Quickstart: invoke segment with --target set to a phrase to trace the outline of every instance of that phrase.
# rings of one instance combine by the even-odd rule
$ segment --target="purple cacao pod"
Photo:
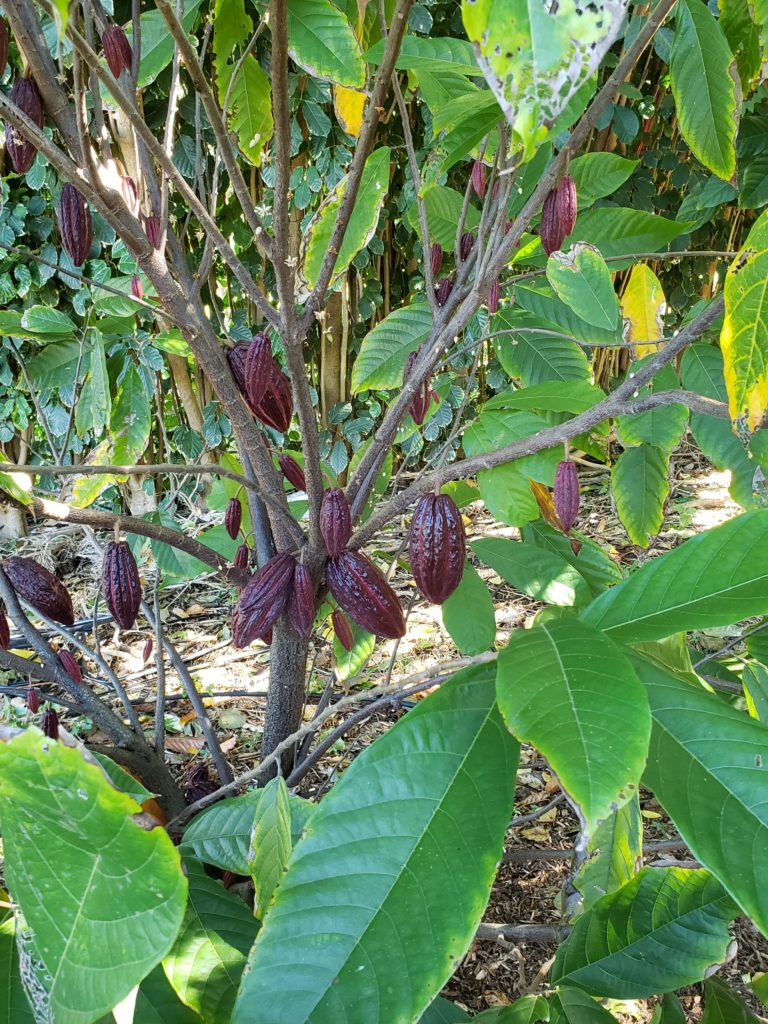
[[[101,38],[104,55],[111,71],[115,78],[119,78],[123,70],[130,72],[132,65],[132,49],[125,32],[121,26],[114,24],[106,28]]]
[[[12,87],[9,98],[41,130],[44,122],[44,112],[42,98],[36,83],[32,77],[17,77]],[[37,150],[36,146],[8,122],[6,122],[6,147],[14,170],[18,173],[26,173],[33,163]]]
[[[339,609],[335,609],[331,615],[332,624],[336,637],[343,648],[348,651],[351,651],[354,644],[354,637],[352,629],[349,622],[343,612]]]
[[[439,274],[443,261],[443,250],[441,244],[436,242],[431,246],[430,259],[431,270],[433,278]]]
[[[133,178],[129,176],[123,176],[121,179],[121,191],[125,202],[129,210],[134,216],[138,216],[139,210],[139,199],[137,186]]]
[[[61,189],[58,211],[59,230],[63,247],[72,260],[75,266],[83,265],[90,249],[93,235],[91,214],[85,199],[75,186],[66,182]]]
[[[147,665],[151,658],[153,653],[154,643],[153,637],[150,634],[145,641],[142,652],[142,660],[144,665]]]
[[[411,569],[418,587],[431,604],[442,604],[457,588],[463,575],[465,559],[465,531],[460,511],[450,495],[431,495],[422,498],[416,506],[410,529],[408,544]]]
[[[310,636],[315,618],[316,605],[315,598],[315,587],[311,573],[305,565],[297,563],[294,570],[294,577],[287,608],[289,619],[295,631],[306,638]]]
[[[462,234],[460,240],[460,260],[465,261],[471,253],[474,246],[474,235],[468,231]]]
[[[10,643],[10,628],[7,617],[4,603],[0,599],[0,650],[9,651]]]
[[[133,297],[139,300],[143,300],[143,289],[141,281],[137,274],[133,274],[131,280],[131,293]]]
[[[420,386],[410,404],[409,410],[414,421],[417,425],[421,425],[424,421],[431,402],[432,396],[431,383],[428,377]],[[414,366],[418,357],[418,352],[414,352],[409,354],[404,375],[404,384],[410,377]]]
[[[155,214],[147,216],[142,216],[142,224],[146,237],[155,249],[159,249],[161,242],[161,231],[159,219]]]
[[[488,292],[487,301],[488,312],[493,315],[498,311],[500,298],[500,283],[498,278],[496,278],[491,285]]]
[[[82,682],[82,674],[80,666],[76,659],[68,649],[64,648],[58,652],[59,660],[63,668],[73,681],[77,683]]]
[[[514,223],[514,219],[507,219],[504,224],[503,233],[505,237],[508,234],[512,227]]]
[[[238,648],[244,648],[255,640],[266,636],[286,607],[293,582],[295,559],[288,552],[281,552],[273,557],[259,569],[242,591],[235,606],[232,623],[233,645]]]
[[[574,462],[568,460],[559,462],[557,467],[554,486],[554,502],[555,510],[565,532],[569,532],[576,520],[580,503],[580,495],[577,466]]]
[[[345,549],[338,557],[329,559],[326,565],[326,582],[337,603],[354,621],[369,633],[386,638],[397,639],[405,635],[405,621],[399,601],[383,574],[366,556],[355,550]]]
[[[325,490],[323,494],[320,513],[320,531],[330,558],[338,557],[347,545],[351,534],[351,511],[343,490],[336,488]]]
[[[285,433],[290,425],[293,411],[293,403],[290,383],[288,379],[282,372],[277,362],[273,359],[269,382],[263,397],[255,411],[257,417],[263,422],[281,433]]]
[[[74,621],[74,613],[71,596],[59,579],[46,568],[31,558],[20,556],[12,556],[3,563],[3,568],[11,584],[19,596],[43,615],[65,625],[72,625]]]
[[[278,455],[278,462],[281,470],[285,478],[299,491],[306,491],[306,482],[303,470],[299,463],[290,455],[286,453],[282,453]]]
[[[482,160],[478,159],[474,161],[471,172],[471,180],[473,188],[477,195],[481,200],[484,198],[486,190],[486,175],[485,166]]]
[[[27,691],[26,698],[27,707],[30,713],[35,714],[39,711],[40,703],[39,691],[35,686],[30,686]]]
[[[142,598],[141,586],[136,562],[128,543],[124,541],[110,541],[105,548],[102,572],[102,588],[106,604],[115,621],[122,629],[131,629],[135,624]]]
[[[238,569],[247,570],[249,566],[251,554],[249,546],[246,544],[241,544],[237,549],[234,560],[234,564]]]
[[[236,539],[240,531],[243,510],[241,502],[238,498],[234,497],[229,500],[225,513],[224,522],[226,530],[231,539]]]
[[[245,386],[249,405],[253,408],[258,407],[264,397],[271,380],[273,358],[271,344],[266,334],[256,334],[248,345],[244,371]]]
[[[542,247],[548,256],[559,249],[567,234],[561,230],[557,209],[557,189],[552,189],[545,198],[542,209],[542,214],[539,231]]]
[[[559,227],[563,234],[563,239],[572,233],[575,225],[578,209],[576,186],[573,178],[569,175],[565,175],[559,183],[556,189],[556,209]]]
[[[492,199],[497,199],[499,192],[501,183],[498,177],[493,184],[492,193]]]
[[[439,306],[444,306],[448,300],[453,289],[454,284],[453,279],[449,277],[444,277],[438,284],[435,290],[436,299]]]
[[[4,18],[0,18],[0,78],[4,72],[7,64],[9,42],[9,36],[7,23]]]
[[[240,342],[231,347],[226,350],[226,357],[239,391],[250,408],[245,385],[245,365],[250,344],[249,342]],[[256,412],[252,408],[251,412]]]
[[[41,728],[45,736],[54,740],[58,740],[59,732],[59,720],[57,712],[53,708],[48,707],[43,714],[41,722]]]

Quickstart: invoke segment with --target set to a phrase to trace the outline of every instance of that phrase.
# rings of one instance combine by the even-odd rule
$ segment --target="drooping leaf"
[[[362,127],[366,97],[365,93],[340,86],[333,86],[333,93],[334,108],[339,122],[345,132],[356,139]]]
[[[98,435],[109,421],[111,406],[110,386],[103,339],[100,332],[96,330],[89,332],[89,370],[75,406],[75,425],[79,435],[83,436],[90,431]]]
[[[263,791],[255,811],[248,858],[249,874],[253,877],[256,899],[256,912],[263,922],[274,893],[279,885],[287,864],[292,847],[291,834],[291,816],[288,791],[283,777],[277,777],[269,782]]]
[[[550,997],[550,1024],[615,1024],[617,1018],[586,993],[577,988],[565,985],[561,987],[556,994]]]
[[[680,403],[667,406],[663,406],[637,414],[617,417],[616,425],[619,439],[624,446],[647,444],[667,454],[671,453],[678,445],[684,432],[688,416],[688,409]],[[678,388],[677,374],[672,366],[666,366],[655,375],[652,383],[638,392],[639,397]],[[629,373],[635,373],[641,368],[645,360],[640,360],[630,365]]]
[[[407,358],[411,351],[415,351],[426,337],[432,325],[432,315],[426,303],[417,303],[400,307],[379,323],[364,338],[352,370],[351,388],[354,395],[365,390],[392,389],[402,385]]]
[[[669,492],[668,472],[669,456],[649,444],[624,449],[612,468],[611,477],[612,491],[619,517],[633,543],[646,547],[661,528],[664,515],[664,503]]]
[[[152,9],[141,14],[141,59],[140,70],[137,84],[139,89],[143,89],[150,85],[157,77],[172,61],[175,45],[173,38],[168,29],[166,22],[159,9]],[[184,12],[181,19],[184,30],[188,33],[192,32],[201,4],[201,0],[189,0],[184,6]],[[129,24],[126,31],[132,43],[132,32]]]
[[[19,956],[15,938],[15,922],[12,915],[3,909],[0,913],[0,1024],[34,1024],[34,1016],[21,979]],[[0,899],[4,902],[8,902],[8,894],[0,888]]]
[[[161,966],[158,966],[143,980],[137,992],[134,1010],[134,1024],[187,1024],[202,1024],[202,1018],[191,1008],[182,1003],[167,978]],[[108,1024],[112,1024],[115,1019],[114,1015],[109,1015]]]
[[[250,162],[258,165],[265,145],[272,137],[274,126],[271,104],[271,87],[269,78],[253,55],[249,54],[240,67],[231,90],[228,112],[230,129],[236,133],[240,150]],[[227,67],[227,88],[231,79],[233,67]]]
[[[469,1015],[457,1006],[442,997],[437,997],[419,1019],[418,1024],[462,1024],[470,1019]]]
[[[759,1024],[760,1019],[750,1010],[736,992],[732,990],[722,978],[714,976],[705,980],[704,989],[704,1011],[700,1019],[702,1024]]]
[[[564,290],[561,295],[549,280],[534,280],[528,282],[524,281],[517,285],[514,293],[517,307],[511,308],[512,319],[520,322],[522,327],[527,327],[526,316],[520,317],[520,310],[526,310],[542,321],[549,321],[545,325],[555,332],[554,337],[564,336],[588,345],[607,345],[618,344],[621,340],[617,315],[609,328],[604,325],[597,326],[577,308],[583,300],[570,279],[566,279],[566,285],[571,285],[571,294]],[[613,300],[605,289],[602,302],[608,304]]]
[[[491,648],[495,640],[496,626],[493,602],[487,587],[472,564],[466,560],[462,578],[458,587],[441,607],[443,624],[462,655],[476,655]]]
[[[639,262],[632,269],[621,300],[621,310],[625,323],[625,339],[637,343],[633,353],[638,359],[657,351],[659,346],[652,343],[663,339],[663,314],[666,308],[666,301],[661,283],[650,267]]]
[[[737,64],[741,87],[741,92],[745,95],[750,91],[761,70],[760,39],[758,28],[753,20],[748,0],[719,0],[718,5],[720,15],[718,21]]]
[[[471,44],[465,39],[443,37],[429,38],[410,34],[405,36],[395,65],[400,70],[416,71],[420,73],[445,71],[458,75],[479,77],[483,74],[478,67]],[[387,40],[381,40],[368,50],[365,55],[366,61],[378,64],[383,56]]]
[[[611,813],[587,839],[587,856],[574,879],[574,886],[582,894],[581,911],[587,910],[604,896],[617,890],[634,877],[642,856],[642,820],[638,798],[636,794],[631,800]]]
[[[144,451],[148,441],[151,422],[150,398],[143,380],[136,367],[130,366],[123,378],[112,407],[110,422],[110,431],[114,439],[112,462],[117,465],[133,464]]]
[[[227,63],[232,60],[237,48],[246,43],[253,28],[252,17],[246,12],[244,0],[215,0],[213,16],[213,39],[214,63],[216,68],[219,103],[223,107],[229,81],[231,77],[231,69],[227,73]]]
[[[579,242],[572,246],[567,253],[559,251],[550,255],[547,265],[547,278],[557,294],[575,313],[590,324],[605,330],[616,330],[618,318],[618,303],[609,269],[600,253],[595,247]]]
[[[248,853],[253,822],[261,793],[259,789],[252,789],[241,796],[225,799],[200,813],[192,820],[185,830],[181,846],[182,855],[187,856],[190,851],[201,861],[238,874],[248,875]]]
[[[66,335],[73,335],[76,329],[74,322],[67,314],[60,310],[44,305],[35,305],[25,310],[21,317],[21,326],[26,329],[39,334]]]
[[[612,272],[630,265],[635,261],[623,261],[615,257],[655,252],[666,248],[668,244],[686,230],[687,223],[668,219],[645,211],[626,208],[603,207],[585,211],[578,216],[571,239],[575,241],[585,241],[597,247],[608,262]]]
[[[502,409],[519,411],[562,412],[581,413],[591,408],[606,396],[602,389],[584,380],[571,381],[546,381],[540,384],[502,391],[490,397],[483,405],[483,410]]]
[[[540,996],[527,995],[519,998],[509,1005],[496,1007],[483,1011],[472,1018],[478,1024],[535,1024],[535,1022],[547,1022],[550,1018],[550,1010],[546,999]]]
[[[474,540],[471,545],[476,555],[519,591],[537,600],[559,606],[568,607],[589,601],[590,591],[584,578],[567,560],[555,552],[509,539],[496,538]]]
[[[328,0],[287,0],[289,53],[296,63],[315,78],[323,79],[348,88],[362,88],[365,83],[365,68],[359,45],[352,29],[344,14]]]

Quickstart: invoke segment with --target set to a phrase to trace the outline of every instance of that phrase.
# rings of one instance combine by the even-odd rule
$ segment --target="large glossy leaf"
[[[114,465],[133,464],[145,450],[148,440],[151,423],[150,396],[140,373],[134,366],[130,366],[122,379],[116,398],[113,404],[110,422],[110,430],[114,437],[113,458]]]
[[[547,265],[547,278],[560,299],[586,322],[604,330],[615,331],[618,321],[618,301],[613,285],[611,274],[601,254],[595,247],[578,242],[566,252],[558,251],[550,255]]]
[[[336,1024],[340,1016],[380,1024],[417,1019],[451,974],[469,944],[486,904],[511,810],[518,749],[504,727],[495,705],[494,670],[487,667],[462,672],[417,706],[357,758],[319,806],[294,854],[254,947],[233,1014],[232,1024]]]
[[[273,134],[274,125],[271,106],[271,88],[268,76],[254,56],[249,54],[239,69],[231,94],[228,111],[230,128],[236,133],[240,150],[248,160],[255,164],[259,163],[264,147]]]
[[[752,18],[750,5],[747,0],[719,0],[718,7],[720,15],[718,21],[728,43],[730,49],[736,60],[741,84],[741,93],[747,95],[760,72],[761,64],[759,31]]]
[[[538,317],[513,309],[504,309],[494,316],[492,323],[492,332],[506,332],[494,339],[493,343],[503,368],[510,376],[518,378],[527,386],[540,384],[547,381],[558,381],[587,380],[589,376],[589,365],[582,349],[574,342],[556,335],[557,331],[552,325]]]
[[[8,885],[26,920],[25,949],[34,964],[35,982],[51,1024],[90,1024],[109,1010],[138,984],[170,948],[183,917],[187,886],[176,850],[164,829],[145,830],[131,818],[141,809],[131,798],[111,787],[98,767],[87,762],[80,751],[47,739],[34,727],[0,746],[0,814],[5,856],[4,872]]]
[[[586,211],[578,216],[571,238],[575,241],[585,241],[597,247],[606,259],[611,258],[609,265],[613,272],[634,261],[620,261],[614,257],[656,251],[666,248],[671,241],[686,230],[687,223],[674,221],[645,211],[626,208],[605,207]]]
[[[476,63],[472,46],[467,40],[447,37],[430,38],[414,35],[405,35],[395,66],[400,70],[423,72],[447,71],[460,75],[466,75],[478,77],[482,74]],[[387,40],[381,40],[368,50],[365,56],[367,61],[378,64],[382,58]]]
[[[674,633],[711,626],[729,625],[743,618],[768,613],[768,546],[765,541],[768,524],[768,509],[743,514],[716,528],[689,540],[675,549],[644,565],[623,582],[600,596],[581,614],[585,622],[626,642],[661,639]]]
[[[419,1019],[417,1024],[462,1024],[470,1019],[469,1015],[449,1001],[439,996],[430,1005]]]
[[[708,871],[673,868],[645,868],[621,889],[602,898],[580,917],[558,951],[551,973],[552,982],[577,985],[593,995],[624,999],[644,997],[674,990],[702,979],[711,967],[723,961],[730,939],[728,923],[739,912],[721,885]]]
[[[75,425],[80,437],[91,431],[98,435],[109,421],[111,406],[110,384],[107,368],[103,338],[98,330],[89,332],[89,370],[75,406]]]
[[[613,465],[611,473],[611,485],[618,515],[632,542],[645,548],[659,531],[663,522],[665,501],[669,492],[668,472],[669,468],[669,456],[647,443],[639,446],[625,449]]]
[[[586,910],[604,896],[620,888],[634,877],[642,856],[642,820],[638,798],[636,794],[630,801],[610,814],[587,839],[587,855],[574,879],[574,886],[582,894],[581,909]]]
[[[152,83],[162,70],[170,64],[173,57],[175,43],[164,18],[159,10],[151,9],[141,15],[141,63],[137,86],[142,90]],[[184,6],[184,13],[181,20],[185,31],[192,32],[202,0],[190,0]],[[130,41],[133,36],[129,25],[127,31]]]
[[[715,976],[706,980],[704,987],[704,1011],[700,1019],[702,1024],[757,1024],[761,1019],[754,1014],[746,1005],[737,993],[732,990],[723,979]]]
[[[291,816],[288,791],[283,778],[279,777],[270,781],[263,791],[255,813],[250,843],[248,864],[250,873],[254,881],[258,917],[263,920],[275,891],[280,883],[291,852]]]
[[[416,303],[400,307],[379,323],[364,338],[352,370],[351,387],[354,394],[367,390],[388,389],[401,387],[408,355],[416,350],[426,337],[432,325],[432,315],[426,303]]]
[[[681,0],[676,7],[676,25],[669,58],[670,81],[681,132],[694,155],[720,178],[728,180],[734,176],[736,165],[735,141],[737,132],[741,98],[735,62],[721,27],[706,5],[697,0]]]
[[[615,1024],[616,1018],[590,996],[581,990],[571,986],[562,986],[556,994],[550,997],[550,1024]]]
[[[219,97],[219,103],[223,107],[231,71],[226,65],[236,54],[236,49],[247,41],[254,25],[251,16],[246,12],[244,0],[215,0],[213,18],[213,43],[214,59]]]
[[[456,230],[463,204],[463,196],[457,191],[446,186],[436,185],[425,190],[423,197],[430,235],[430,241],[439,243],[446,252],[452,252],[455,246]],[[480,217],[479,211],[471,204],[468,209],[464,228],[469,231],[477,229]],[[407,209],[407,218],[414,231],[419,230],[418,212],[415,202]]]
[[[549,279],[521,282],[515,289],[516,306],[509,310],[513,320],[520,319],[521,310],[525,310],[547,323],[547,327],[556,332],[556,336],[562,335],[582,343],[600,345],[618,344],[621,340],[617,315],[609,327],[603,322],[596,325],[597,315],[589,315],[597,300],[607,307],[612,301],[606,290],[604,276],[601,285],[594,284],[603,294],[599,301],[593,292],[590,304],[585,304],[580,294],[579,278],[584,276],[572,271],[574,281],[558,280],[558,287]],[[588,257],[588,266],[595,267],[600,256],[591,248],[592,257]],[[525,327],[525,317],[520,321]],[[548,269],[552,257],[547,262]],[[564,278],[562,271],[559,277]]]
[[[612,194],[628,179],[638,165],[640,161],[627,159],[614,153],[604,152],[593,152],[577,157],[570,161],[569,172],[576,186],[579,208],[584,209],[590,206],[598,199]]]
[[[632,662],[647,691],[653,723],[645,781],[669,814],[696,859],[713,873],[760,929],[768,936],[768,894],[764,882],[768,868],[768,808],[765,797],[768,768],[768,728],[742,712],[737,711],[716,696],[679,679],[658,664],[636,656]]]
[[[359,45],[352,29],[344,14],[328,0],[287,0],[289,51],[292,58],[313,77],[327,80],[343,86],[360,89],[365,83],[365,67]]]
[[[479,1024],[534,1024],[539,1021],[548,1022],[550,1015],[549,1005],[544,997],[532,995],[525,995],[509,1005],[491,1008],[480,1013],[472,1019]]]
[[[605,397],[604,391],[585,380],[572,381],[547,381],[540,384],[521,388],[512,388],[498,393],[487,400],[483,406],[483,410],[502,409],[521,411],[562,412],[580,413],[586,411]]]
[[[522,538],[526,544],[533,544],[540,548],[551,551],[570,563],[585,579],[595,596],[623,579],[620,568],[603,548],[587,537],[577,531],[572,534],[581,544],[578,554],[574,553],[570,539],[541,520],[527,524],[523,529]]]
[[[567,607],[583,603],[589,600],[590,592],[585,580],[577,570],[560,555],[552,551],[505,538],[488,538],[473,541],[471,547],[481,561],[490,566],[503,578],[518,590],[537,600],[550,604]]]
[[[496,633],[496,626],[493,602],[487,587],[472,564],[466,560],[461,582],[453,593],[441,606],[443,624],[460,652],[465,655],[475,655],[491,648],[494,644]]]
[[[171,950],[162,963],[169,980],[183,1002],[195,1010],[206,1021],[228,1020],[248,953],[256,936],[258,924],[242,899],[226,890],[220,882],[210,877],[199,862],[188,858],[185,863],[189,881],[189,902],[181,929]]]
[[[684,432],[688,416],[688,409],[681,403],[654,409],[632,416],[619,416],[616,423],[619,439],[624,446],[646,444],[670,454],[677,447]],[[649,386],[640,390],[639,397],[668,390],[673,390],[679,386],[676,372],[670,365],[658,372]],[[640,360],[632,365],[631,371],[636,372],[641,368],[645,360]]]
[[[564,786],[579,806],[589,832],[636,793],[644,765],[651,725],[647,699],[631,665],[619,647],[597,631],[587,628],[576,619],[566,617],[514,633],[498,659],[497,690],[499,705],[506,724],[518,739],[532,743],[549,761]]]
[[[143,980],[137,992],[134,1010],[133,1024],[202,1024],[202,1018],[190,1007],[182,1003],[168,980],[161,966],[158,966]],[[119,1020],[111,1013],[102,1024],[124,1024],[123,1020]]]

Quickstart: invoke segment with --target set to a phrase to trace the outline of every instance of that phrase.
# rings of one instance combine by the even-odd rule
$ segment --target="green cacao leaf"
[[[613,331],[617,327],[619,312],[618,301],[613,285],[611,274],[601,254],[595,247],[579,242],[572,246],[567,253],[559,251],[549,256],[547,267],[547,278],[560,299],[565,303],[580,317],[588,323],[605,330]]]
[[[359,45],[346,16],[328,0],[287,0],[289,51],[295,62],[313,77],[326,80],[342,86],[360,89],[365,83],[365,67]]]
[[[291,835],[291,816],[288,791],[282,776],[271,780],[264,789],[256,808],[251,836],[248,864],[255,888],[257,915],[263,920],[286,867],[292,846]]]
[[[590,592],[585,580],[573,565],[554,552],[509,539],[499,538],[473,540],[471,547],[481,561],[490,566],[515,588],[535,599],[550,604],[566,607],[584,603],[589,600]]]
[[[664,503],[669,492],[668,472],[669,468],[669,456],[647,443],[639,446],[625,449],[612,467],[611,478],[612,491],[619,517],[633,543],[646,547],[661,528],[664,515]]]
[[[700,1019],[702,1024],[758,1024],[761,1018],[752,1013],[739,996],[719,977],[711,977],[704,983],[704,1011]]]
[[[363,340],[352,370],[351,387],[353,394],[366,390],[393,389],[401,386],[408,356],[411,352],[416,350],[428,334],[432,324],[432,315],[426,303],[415,303],[395,310],[373,328]]]
[[[461,582],[454,592],[443,604],[441,608],[443,624],[460,652],[464,655],[474,655],[490,649],[494,643],[496,635],[496,626],[493,602],[487,587],[472,564],[466,560]]]
[[[634,877],[642,855],[642,820],[638,797],[636,795],[623,806],[613,811],[610,815],[589,837],[587,845],[587,856],[574,879],[574,885],[582,895],[581,909],[586,910],[604,896],[620,888]]]

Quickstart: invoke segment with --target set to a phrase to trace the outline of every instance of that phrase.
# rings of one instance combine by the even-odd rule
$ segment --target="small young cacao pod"
[[[248,346],[244,372],[245,386],[248,398],[248,404],[252,407],[258,407],[265,394],[271,378],[273,361],[271,343],[266,335],[261,333],[254,336]]]
[[[234,564],[238,569],[247,570],[249,566],[251,554],[249,546],[246,544],[241,544],[237,549],[234,560]]]
[[[58,652],[59,661],[66,672],[74,682],[78,683],[82,682],[82,672],[79,663],[68,649],[64,648]]]
[[[30,686],[27,691],[26,698],[27,707],[30,713],[34,714],[38,712],[40,707],[40,701],[39,692],[37,688],[33,686]]]
[[[107,606],[117,624],[124,629],[131,629],[134,625],[140,608],[142,593],[137,564],[128,543],[124,541],[110,541],[105,548],[102,573],[102,589]]]
[[[137,274],[133,274],[131,280],[131,293],[133,297],[139,300],[143,300],[143,287],[140,278]]]
[[[146,237],[155,249],[159,249],[161,241],[161,231],[159,218],[155,214],[144,217],[142,214],[142,224]]]
[[[460,258],[463,262],[468,258],[474,246],[474,235],[468,231],[462,234],[460,240]]]
[[[331,615],[332,624],[336,637],[343,648],[350,652],[354,644],[354,635],[350,624],[343,612],[339,609],[335,609]]]
[[[226,530],[231,539],[236,539],[239,533],[242,520],[242,504],[238,498],[234,497],[229,500],[225,513],[224,522]]]
[[[557,189],[552,189],[547,195],[543,204],[539,233],[542,247],[548,256],[559,249],[565,239],[565,233],[561,231],[557,211]]]
[[[496,199],[499,193],[501,182],[498,177],[494,182],[492,190],[492,199]]]
[[[45,736],[54,740],[58,740],[59,732],[59,720],[57,712],[53,708],[49,707],[44,711],[41,721],[41,728]]]
[[[478,159],[474,161],[471,172],[471,181],[475,192],[480,199],[484,198],[486,190],[486,175],[485,166],[482,160]]]
[[[139,210],[139,198],[137,186],[133,178],[129,176],[123,176],[121,179],[121,191],[125,202],[129,210],[134,216],[138,216]]]
[[[119,78],[122,70],[131,71],[133,54],[132,49],[125,32],[121,26],[114,24],[106,28],[101,38],[104,55],[111,71],[115,78]]]
[[[419,426],[423,423],[430,405],[432,397],[431,383],[428,377],[420,386],[412,400],[409,409],[414,422]],[[409,354],[404,375],[404,384],[410,377],[414,366],[418,357],[418,352],[414,352]]]
[[[569,532],[576,520],[580,503],[580,495],[577,466],[574,462],[568,460],[559,462],[556,471],[554,489],[554,502],[555,510],[565,532]]]
[[[288,602],[287,610],[289,619],[295,631],[300,635],[306,637],[310,636],[314,622],[316,606],[315,597],[315,588],[311,573],[307,567],[301,563],[296,563],[292,587]]]
[[[33,78],[26,76],[16,78],[8,98],[41,130],[44,122],[44,114],[42,98],[36,83]],[[12,125],[6,121],[6,146],[14,171],[25,174],[30,168],[38,148]]]
[[[497,277],[492,283],[489,289],[487,297],[487,302],[488,312],[492,315],[498,311],[500,298],[500,283]]]
[[[66,182],[61,189],[58,211],[59,230],[63,247],[72,260],[75,266],[83,265],[90,249],[93,235],[91,214],[85,199],[75,186]]]
[[[443,250],[441,244],[436,242],[431,246],[430,259],[431,270],[433,278],[439,274],[443,261]]]
[[[299,491],[306,491],[306,479],[302,468],[298,462],[290,455],[286,453],[282,453],[278,455],[278,462],[281,470],[285,478]]]
[[[265,637],[286,607],[293,582],[295,559],[288,552],[281,552],[274,556],[258,570],[241,592],[234,609],[232,624],[233,645],[238,648],[244,648],[257,639]]]
[[[142,652],[142,660],[144,665],[147,665],[152,657],[154,645],[154,639],[152,635],[148,635],[145,641]]]
[[[331,558],[338,556],[346,546],[351,534],[351,511],[343,490],[338,488],[324,490],[320,513],[320,531],[328,553]]]
[[[437,284],[435,291],[436,299],[439,306],[445,305],[453,289],[454,284],[453,279],[449,277],[445,277]]]
[[[9,35],[7,23],[4,18],[0,18],[0,78],[4,72],[7,64],[9,44]]]
[[[65,625],[72,625],[74,621],[74,612],[70,594],[58,578],[51,572],[32,558],[20,556],[11,556],[3,564],[3,568],[11,584],[19,596],[43,615]]]
[[[355,550],[345,549],[338,557],[329,559],[326,565],[326,581],[333,597],[341,608],[366,631],[375,635],[396,640],[405,635],[406,628],[403,613],[397,597],[383,574],[366,556]]]
[[[0,599],[0,650],[8,650],[10,646],[10,628],[7,617],[4,603]]]
[[[411,569],[418,587],[431,604],[442,604],[455,590],[461,581],[464,569],[466,543],[464,526],[460,511],[451,497],[443,494],[423,496],[416,507],[410,528],[408,544]]]
[[[575,225],[578,209],[576,185],[571,175],[565,175],[558,184],[556,190],[556,209],[559,229],[563,232],[563,239],[572,233]]]
[[[293,411],[293,402],[290,382],[282,372],[277,362],[273,358],[269,382],[261,402],[256,406],[255,414],[261,421],[277,430],[281,433],[285,433],[290,425]]]

